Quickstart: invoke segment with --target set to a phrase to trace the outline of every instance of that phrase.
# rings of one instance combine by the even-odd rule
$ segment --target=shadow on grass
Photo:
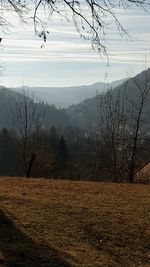
[[[21,230],[17,228],[12,220],[6,216],[2,210],[0,210],[0,266],[15,267],[69,267],[70,265],[61,258],[65,255],[51,247],[42,246],[38,245],[31,239],[26,236]]]

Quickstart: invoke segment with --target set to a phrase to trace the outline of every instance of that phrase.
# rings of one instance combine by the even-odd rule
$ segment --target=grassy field
[[[150,266],[150,185],[134,185],[88,182],[59,181],[40,179],[6,178],[1,177],[0,180],[0,267],[53,267],[86,266],[99,267],[97,266],[110,267],[128,266],[135,267],[146,267]]]

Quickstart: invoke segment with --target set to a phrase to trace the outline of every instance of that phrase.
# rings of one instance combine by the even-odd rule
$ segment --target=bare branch
[[[24,12],[33,12],[33,16],[32,16],[34,25],[35,33],[39,35],[46,42],[49,31],[47,28],[47,22],[52,18],[54,14],[57,14],[67,19],[67,20],[71,20],[75,28],[82,38],[90,41],[93,47],[103,54],[107,55],[107,50],[105,41],[107,40],[107,35],[106,29],[110,23],[114,23],[121,35],[130,38],[128,31],[124,28],[116,14],[116,8],[123,8],[125,9],[134,6],[142,7],[146,11],[150,4],[148,0],[101,0],[103,1],[95,0],[61,0],[63,1],[55,0],[15,0],[0,0],[0,5],[3,10],[8,13],[11,11],[17,13],[20,19],[23,20]],[[0,26],[1,30],[9,25],[10,21],[5,21],[2,15],[0,18]],[[44,20],[40,13],[41,9],[47,11]],[[29,10],[29,4],[34,7],[33,10]]]

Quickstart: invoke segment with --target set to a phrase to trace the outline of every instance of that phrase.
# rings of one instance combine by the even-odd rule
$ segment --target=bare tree
[[[124,28],[120,22],[116,14],[116,8],[129,8],[132,6],[137,6],[141,7],[145,9],[149,7],[149,0],[100,0],[78,0],[80,1],[69,0],[71,1],[63,0],[62,1],[56,0],[0,0],[1,12],[6,13],[14,12],[18,14],[21,20],[28,21],[24,16],[27,13],[29,13],[33,20],[35,32],[46,41],[48,32],[47,23],[56,14],[65,19],[72,21],[73,25],[82,38],[86,39],[91,41],[93,47],[95,47],[101,52],[106,54],[106,50],[105,39],[107,40],[106,31],[108,24],[108,18],[110,18],[111,23],[114,22],[118,29],[120,33],[128,36],[128,32]],[[4,30],[10,26],[10,21],[4,18],[3,14],[0,14],[0,26],[1,30]],[[42,9],[44,10],[45,18],[41,14]]]
[[[128,159],[128,148],[127,150],[128,142],[128,133],[127,120],[127,116],[125,112],[124,102],[119,91],[118,90],[115,94],[113,90],[110,90],[106,93],[98,97],[99,111],[99,128],[97,136],[96,148],[97,160],[97,167],[102,178],[106,180],[110,180],[115,182],[125,180],[127,179]]]
[[[11,115],[10,113],[12,123],[16,134],[18,138],[19,149],[20,149],[22,160],[23,162],[24,174],[26,177],[30,177],[32,167],[35,159],[40,147],[40,138],[42,123],[43,123],[44,113],[43,107],[39,108],[38,104],[33,97],[31,98],[30,99],[29,91],[25,91],[23,95],[20,95],[19,99],[17,100],[16,101],[14,109],[11,110]]]
[[[132,120],[132,124],[131,133],[132,131],[131,140],[131,155],[129,177],[129,181],[131,184],[134,180],[134,176],[136,164],[137,154],[137,149],[139,138],[140,140],[142,136],[144,133],[146,129],[147,132],[146,126],[149,122],[149,119],[148,122],[145,115],[148,115],[147,117],[149,116],[147,113],[147,106],[149,105],[150,89],[150,74],[149,70],[143,72],[143,76],[140,80],[136,77],[131,78],[132,84],[132,88],[130,83],[128,91],[129,90],[134,90],[134,98],[130,98],[127,93],[126,96],[127,100],[131,106],[133,111]],[[126,86],[128,87],[128,81]]]
[[[138,76],[134,77],[130,79],[126,82],[124,87],[108,92],[98,98],[99,104],[99,128],[97,146],[98,164],[97,166],[106,173],[106,177],[110,177],[110,179],[116,181],[121,178],[121,180],[128,180],[131,184],[134,180],[135,173],[138,163],[138,150],[143,139],[149,131],[149,122],[150,124],[149,115],[150,87],[150,68]]]

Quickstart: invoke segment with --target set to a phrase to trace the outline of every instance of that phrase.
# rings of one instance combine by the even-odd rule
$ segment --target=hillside
[[[93,103],[93,99],[92,97],[96,95],[96,92],[102,92],[106,90],[106,83],[95,83],[95,84],[88,86],[63,87],[58,88],[56,87],[52,87],[48,88],[44,87],[38,87],[26,88],[28,87],[8,89],[4,87],[0,87],[0,129],[4,128],[4,127],[8,128],[12,128],[10,119],[10,115],[11,111],[15,109],[16,105],[16,100],[18,101],[22,98],[22,94],[26,91],[29,90],[36,100],[39,100],[39,110],[41,100],[45,111],[44,127],[49,128],[52,126],[65,128],[64,127],[72,125],[79,126],[80,128],[80,118],[76,124],[70,108],[58,108],[61,106],[67,106],[71,104],[77,104],[82,101],[89,97],[91,100]],[[82,117],[85,113],[85,122],[91,119],[92,114],[97,114],[96,105],[92,105],[90,110],[86,113],[87,109],[83,107],[83,112]],[[111,82],[110,86],[114,87],[122,83],[124,81],[122,80]],[[78,110],[78,105],[76,106]],[[84,131],[86,128],[86,125]]]
[[[17,100],[21,99],[21,94],[8,89],[0,86],[0,129],[4,128],[5,126],[6,128],[9,127],[11,125],[10,118],[10,114],[12,109],[14,108],[16,101]]]
[[[1,224],[0,231],[0,266],[37,267],[67,267],[76,266],[94,267],[98,266],[107,267],[120,267],[124,266],[133,267],[150,267],[150,228],[149,219],[150,211],[149,207],[150,199],[150,185],[135,185],[87,182],[80,182],[60,181],[40,179],[0,178],[0,220]]]
[[[12,129],[13,127],[11,120],[11,116],[10,115],[12,111],[16,110],[17,103],[22,99],[22,94],[6,88],[4,87],[0,87],[0,129],[5,128],[7,128]],[[43,106],[44,112],[44,119],[43,126],[47,128],[49,128],[52,126],[60,127],[64,127],[70,124],[70,118],[65,109],[58,109],[54,106],[52,105],[44,104],[43,102],[39,102],[38,105],[39,110],[41,110],[41,105]],[[31,96],[32,98],[32,93]]]
[[[57,100],[59,99],[59,105],[66,105],[73,102],[78,104],[71,105],[67,108],[58,108],[53,105],[46,104],[42,101],[45,110],[45,114],[44,127],[49,128],[54,125],[56,127],[60,128],[64,128],[71,125],[77,127],[86,132],[94,132],[98,129],[99,121],[99,117],[102,112],[100,107],[99,96],[106,96],[106,91],[102,94],[98,92],[100,92],[106,90],[106,84],[102,83],[97,83],[90,86],[58,88],[30,88],[30,90],[35,93],[35,98],[38,98],[46,102],[58,104]],[[125,98],[129,100],[128,102],[126,99],[126,106],[127,110],[130,109],[131,104],[130,101],[134,100],[137,106],[139,102],[139,94],[136,83],[135,83],[132,78],[123,82],[123,80],[114,82],[109,85],[112,89],[112,95],[115,96],[119,92],[122,99]],[[21,94],[9,89],[3,88],[0,91],[0,128],[7,127],[8,123],[8,119],[10,111],[10,106],[15,106],[15,99],[21,96]],[[145,82],[145,78],[147,75],[149,82],[148,87],[150,83],[150,69],[146,69],[148,70],[140,73],[134,77],[135,80],[142,89]],[[150,93],[147,98],[147,103],[144,109],[143,114],[145,114],[143,119],[146,121],[145,127],[149,127],[150,105],[149,107],[150,97]],[[79,103],[78,102],[86,98],[86,93],[89,98]],[[14,88],[19,92],[21,92],[21,88]],[[69,101],[68,104],[64,104],[64,101]],[[93,93],[94,91],[94,97],[91,97]],[[83,98],[84,93],[85,93],[85,97]]]
[[[97,94],[95,97],[87,99],[77,105],[73,105],[71,106],[67,109],[68,113],[70,116],[73,124],[85,130],[97,129],[97,128],[99,124],[99,117],[102,111],[100,107],[100,102],[99,98],[100,94]],[[138,88],[139,87],[143,90],[144,86],[148,80],[148,82],[147,86],[150,86],[150,69],[147,69],[147,70],[140,73],[134,77],[134,80],[131,78],[127,80],[121,84],[113,88],[112,89],[112,95],[114,98],[117,94],[119,92],[121,99],[126,99],[126,106],[127,110],[130,109],[131,103],[134,100],[136,106],[138,106],[140,97],[140,94]],[[149,95],[147,95],[147,101],[143,112],[145,115],[144,120],[148,122],[147,125],[150,123],[149,117],[150,115],[150,92],[149,90]],[[104,99],[103,96],[105,97],[106,93],[104,93],[101,99]]]

